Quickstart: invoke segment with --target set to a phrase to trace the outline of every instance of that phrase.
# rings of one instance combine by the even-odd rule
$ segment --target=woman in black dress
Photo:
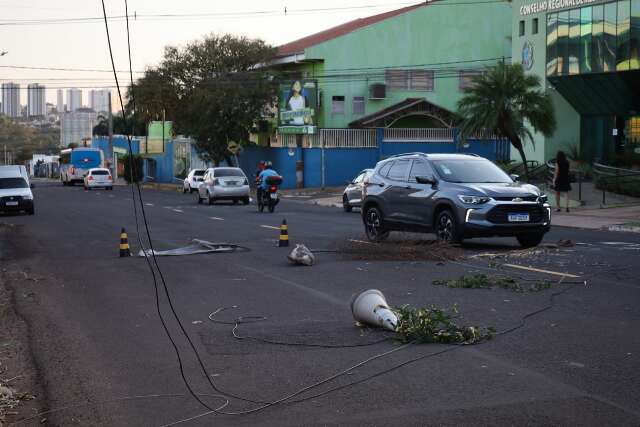
[[[566,212],[569,212],[569,192],[571,189],[569,174],[569,163],[564,152],[558,150],[556,158],[556,166],[554,176],[553,187],[556,192],[556,200],[557,212],[561,211],[560,201],[561,197],[561,193],[566,193]]]

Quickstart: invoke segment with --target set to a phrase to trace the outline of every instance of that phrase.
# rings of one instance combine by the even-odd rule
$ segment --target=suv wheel
[[[526,248],[538,246],[541,242],[545,234],[539,233],[536,234],[532,233],[529,234],[524,234],[516,236],[518,241],[522,247]]]
[[[437,218],[436,223],[435,229],[437,240],[450,243],[458,243],[462,240],[460,236],[457,223],[455,218],[453,214],[450,210],[445,210],[440,212]]]
[[[383,222],[382,215],[380,211],[377,207],[369,207],[366,211],[364,216],[365,232],[368,239],[373,242],[380,242],[386,239],[389,235],[389,231],[385,230],[383,226],[382,227]]]
[[[352,207],[350,206],[349,201],[346,195],[343,195],[343,210],[346,212],[350,212],[352,211]]]

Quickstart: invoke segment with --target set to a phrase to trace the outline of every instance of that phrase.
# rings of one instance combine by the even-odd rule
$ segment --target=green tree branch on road
[[[529,180],[529,171],[523,146],[527,139],[534,145],[533,135],[528,126],[535,132],[539,132],[548,137],[552,135],[556,128],[554,109],[549,95],[544,92],[539,76],[525,74],[521,64],[506,64],[502,61],[484,73],[473,78],[471,86],[465,89],[465,93],[458,103],[458,112],[463,118],[460,128],[460,136],[463,140],[478,134],[489,133],[508,140],[519,153],[523,161],[526,179]]]
[[[202,40],[194,42],[183,48],[167,47],[160,65],[145,72],[145,76],[132,87],[137,112],[145,121],[164,119],[174,121],[176,131],[194,138],[199,155],[205,161],[217,164],[229,156],[228,143],[232,141],[241,143],[248,141],[249,134],[267,106],[275,104],[277,86],[266,70],[256,69],[256,65],[269,63],[276,55],[276,49],[261,41],[230,35],[209,35]]]

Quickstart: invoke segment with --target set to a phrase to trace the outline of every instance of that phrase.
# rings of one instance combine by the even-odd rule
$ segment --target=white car
[[[91,168],[84,177],[84,190],[90,190],[94,188],[103,188],[106,190],[113,190],[113,179],[109,170],[105,168]]]
[[[202,182],[206,171],[205,169],[194,169],[189,172],[183,183],[183,193],[191,193],[197,190],[199,186]]]
[[[9,165],[5,166],[0,166],[0,212],[15,212],[24,211],[30,215],[34,215],[34,204],[33,195],[30,189],[34,186],[29,183],[28,175],[24,166],[16,165]]]
[[[250,189],[248,179],[241,168],[229,167],[218,167],[216,168],[209,168],[205,173],[202,184],[198,187],[197,194],[197,203],[202,204],[205,200],[208,204],[212,204],[217,200],[232,200],[234,204],[241,200],[246,206],[250,201]]]

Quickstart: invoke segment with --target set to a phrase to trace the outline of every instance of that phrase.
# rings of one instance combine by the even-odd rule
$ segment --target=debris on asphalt
[[[311,266],[315,263],[315,256],[305,245],[301,244],[296,244],[296,246],[291,252],[288,256],[288,259],[294,264],[300,265]]]
[[[495,275],[491,276],[484,274],[476,274],[474,275],[463,275],[456,279],[440,280],[434,280],[432,284],[438,286],[445,286],[451,288],[480,289],[486,289],[499,288],[511,290],[517,292],[536,292],[551,288],[551,281],[535,280],[528,283],[523,283],[510,276]]]
[[[193,239],[190,245],[184,247],[163,251],[148,249],[139,251],[138,256],[140,257],[153,256],[177,256],[201,254],[212,253],[228,253],[242,251],[246,251],[246,248],[234,244],[224,243],[214,243],[198,239]]]
[[[340,245],[338,252],[349,259],[355,260],[378,261],[436,261],[441,262],[445,261],[463,259],[464,253],[462,249],[451,245],[433,240],[399,240],[387,241],[379,243],[372,243],[350,239]]]
[[[407,305],[394,309],[398,316],[398,323],[396,329],[397,335],[402,342],[431,343],[458,343],[471,344],[492,338],[495,333],[495,328],[491,327],[463,326],[458,325],[455,320],[459,311],[456,305],[448,310],[439,308],[433,305],[429,308],[413,308]]]

